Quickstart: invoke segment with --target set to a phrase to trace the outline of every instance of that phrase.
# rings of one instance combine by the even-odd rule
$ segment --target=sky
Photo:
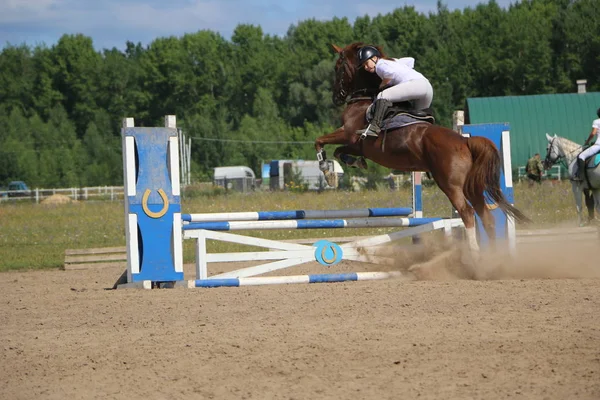
[[[53,46],[63,34],[81,33],[92,38],[96,50],[115,47],[123,51],[127,41],[148,45],[157,37],[178,36],[206,29],[217,32],[228,40],[236,26],[240,24],[260,25],[265,34],[284,36],[290,26],[307,19],[328,20],[345,17],[352,23],[358,17],[367,15],[374,17],[404,6],[414,6],[416,11],[426,14],[436,11],[436,0],[314,0],[101,0],[0,0],[0,49],[8,44],[15,45],[26,44],[30,46],[41,44]],[[487,0],[444,0],[444,4],[451,10],[473,8],[479,3],[487,3]],[[515,0],[495,0],[502,7],[506,7]]]

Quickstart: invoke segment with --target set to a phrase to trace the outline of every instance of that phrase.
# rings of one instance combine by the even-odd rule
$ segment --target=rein
[[[340,105],[348,101],[344,100],[340,101],[342,99],[347,99],[348,93],[346,87],[347,82],[346,81],[346,76],[350,67],[346,59],[340,55],[340,58],[342,58],[342,66],[335,72],[337,73],[336,80],[338,83],[339,88],[337,96],[334,97],[334,104]]]
[[[365,101],[372,101],[374,97],[370,96],[360,96],[358,97],[352,97],[346,101],[346,104],[351,104],[356,102]]]

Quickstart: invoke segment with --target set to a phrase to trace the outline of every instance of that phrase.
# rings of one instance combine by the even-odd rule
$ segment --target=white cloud
[[[238,24],[246,23],[260,25],[266,34],[284,35],[291,25],[310,18],[328,20],[334,17],[347,17],[352,24],[357,17],[367,15],[373,17],[391,12],[396,8],[413,4],[418,12],[436,11],[436,0],[400,0],[380,0],[376,2],[365,0],[255,0],[43,0],[0,0],[0,47],[7,42],[33,44],[42,40],[51,46],[65,33],[82,33],[91,37],[98,48],[114,47],[123,48],[127,41],[149,43],[157,37],[174,35],[178,36],[204,29],[215,31],[228,38]],[[463,8],[476,5],[479,1],[475,0],[446,1],[450,9]],[[496,0],[501,7],[515,1],[507,0]]]
[[[58,4],[65,1],[63,0],[6,0],[3,2],[3,6],[6,9],[24,9],[32,11],[47,9],[50,6]]]
[[[201,1],[195,1],[186,6],[182,7],[162,9],[148,4],[130,4],[124,3],[116,7],[115,12],[115,17],[119,22],[135,28],[160,32],[197,30],[207,26],[206,29],[218,30],[228,22],[228,16],[231,16],[233,10],[228,10],[223,7],[223,3],[212,1],[205,2]]]

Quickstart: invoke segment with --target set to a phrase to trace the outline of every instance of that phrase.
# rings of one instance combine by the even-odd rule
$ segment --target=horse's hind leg
[[[480,217],[482,224],[488,237],[491,242],[495,241],[496,237],[495,224],[495,219],[489,209],[485,200],[485,198],[482,193],[481,195],[472,195],[468,197],[468,199],[472,205],[475,210],[476,214]]]
[[[594,211],[600,214],[600,189],[593,189],[589,192],[592,198],[592,202],[594,206],[592,209],[591,219],[590,222],[592,223],[596,223],[596,221]]]
[[[463,191],[462,185],[453,184],[446,182],[442,182],[436,179],[436,181],[441,190],[445,193],[449,200],[460,216],[464,224],[469,248],[474,259],[478,259],[479,246],[477,240],[475,225],[475,210],[468,203]]]
[[[363,169],[367,169],[367,165],[362,153],[361,149],[354,146],[342,146],[335,149],[334,158],[336,158],[343,162],[346,165],[350,167]]]
[[[470,201],[477,214],[480,218],[489,240],[490,244],[493,246],[496,238],[495,219],[488,207],[485,200],[485,198],[482,193],[481,195],[474,195],[470,196],[468,200]]]

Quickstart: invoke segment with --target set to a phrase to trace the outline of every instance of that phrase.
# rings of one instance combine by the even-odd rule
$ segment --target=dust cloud
[[[547,235],[550,229],[539,230],[547,234],[543,236],[527,235],[517,235],[516,252],[512,254],[500,245],[495,249],[482,249],[479,258],[475,260],[471,259],[465,243],[458,240],[446,241],[442,236],[428,237],[418,246],[386,246],[376,252],[377,256],[388,257],[394,260],[389,269],[398,270],[417,280],[451,280],[464,279],[487,280],[526,279],[567,279],[600,278],[600,267],[596,254],[600,247],[600,239],[588,229],[584,235],[581,230],[554,227],[551,235]]]

